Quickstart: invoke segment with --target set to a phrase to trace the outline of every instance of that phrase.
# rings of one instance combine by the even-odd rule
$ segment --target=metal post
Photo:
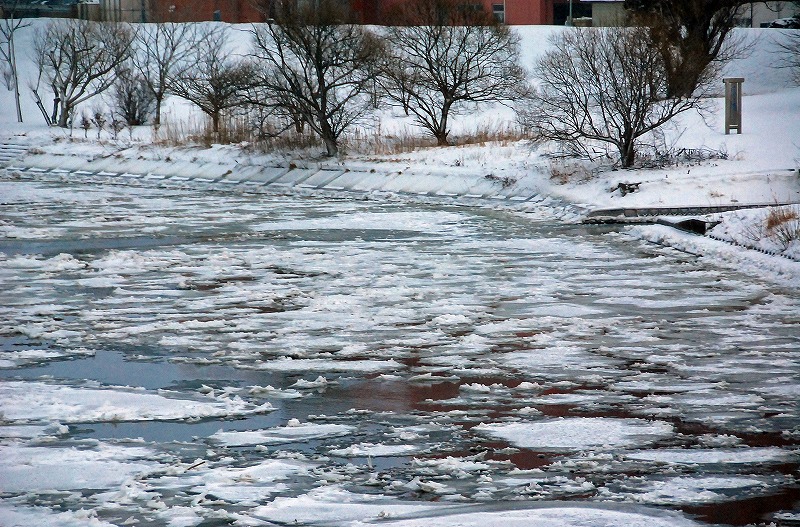
[[[731,130],[736,130],[738,135],[742,133],[742,84],[745,78],[724,78],[725,88],[725,135],[729,134]]]
[[[568,26],[574,26],[573,17],[573,0],[569,0],[569,14],[565,25]]]

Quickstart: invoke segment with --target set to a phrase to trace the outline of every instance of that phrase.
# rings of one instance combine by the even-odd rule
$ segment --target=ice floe
[[[38,382],[0,381],[0,410],[6,421],[18,423],[33,423],[57,421],[63,423],[80,423],[157,420],[196,419],[226,416],[245,415],[273,411],[272,404],[253,405],[237,397],[230,398],[222,397],[189,399],[175,395],[171,397],[130,388],[84,388]]]
[[[246,431],[219,431],[208,437],[211,440],[230,447],[256,445],[272,445],[306,441],[323,438],[343,436],[353,431],[352,427],[346,425],[334,424],[300,423],[294,420],[286,426],[260,430]]]
[[[102,489],[121,484],[128,479],[138,475],[144,475],[160,467],[159,463],[152,461],[158,457],[154,451],[145,447],[128,447],[103,444],[80,448],[75,447],[65,448],[25,446],[14,443],[0,446],[0,471],[4,475],[0,479],[0,493],[22,493],[38,491],[56,491],[90,489]]]
[[[540,421],[482,424],[474,428],[477,432],[508,441],[516,446],[538,450],[581,450],[590,449],[601,450],[606,449],[629,448],[648,444],[674,435],[674,428],[670,423],[637,419],[597,418],[582,418],[576,417]]]

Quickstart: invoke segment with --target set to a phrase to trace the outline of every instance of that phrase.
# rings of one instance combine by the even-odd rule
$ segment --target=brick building
[[[133,16],[122,18],[131,21],[142,21],[141,13],[146,11],[147,21],[192,21],[219,20],[232,23],[264,22],[265,17],[260,10],[255,8],[252,0],[100,0],[106,4],[123,3],[122,11]],[[569,0],[476,0],[500,20],[509,25],[535,25],[550,24],[563,25],[569,13]],[[392,20],[387,20],[388,8],[394,3],[403,0],[350,0],[352,8],[361,24],[391,24]],[[591,16],[591,5],[580,0],[573,0],[573,16]]]

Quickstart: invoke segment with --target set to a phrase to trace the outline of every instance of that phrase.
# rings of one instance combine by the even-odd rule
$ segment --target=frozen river
[[[543,212],[527,215],[475,207],[390,200],[357,200],[5,180],[0,185],[0,525],[62,525],[213,526],[232,525],[567,526],[800,525],[798,471],[800,436],[800,290],[709,265],[693,256],[646,244],[617,231],[560,223]]]

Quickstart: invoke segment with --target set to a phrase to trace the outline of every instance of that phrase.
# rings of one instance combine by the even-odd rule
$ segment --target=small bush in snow
[[[784,250],[790,246],[793,242],[800,241],[800,206],[775,207],[770,209],[765,219],[765,226],[767,235],[780,245]]]

